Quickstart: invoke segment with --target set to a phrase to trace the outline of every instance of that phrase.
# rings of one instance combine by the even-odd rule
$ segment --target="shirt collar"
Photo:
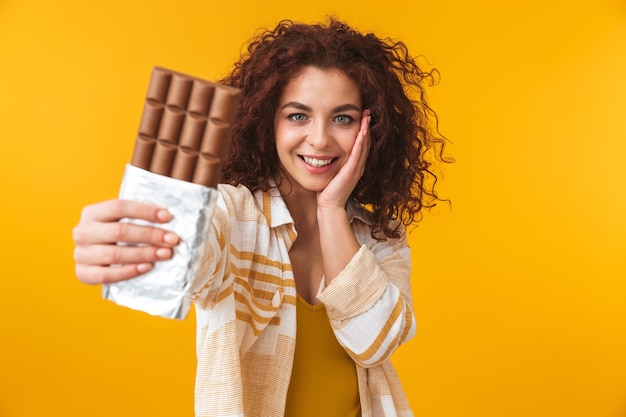
[[[354,200],[350,199],[346,205],[346,209],[348,216],[350,224],[355,218],[370,226],[373,224],[370,213],[360,204]]]
[[[257,190],[254,194],[258,204],[265,216],[271,228],[273,228],[284,225],[293,224],[294,222],[292,217],[277,186],[272,182],[268,191]]]
[[[293,219],[276,184],[272,180],[268,191],[258,190],[255,194],[256,201],[262,209],[268,221],[270,227],[274,228],[280,226],[294,223]],[[350,224],[355,218],[368,225],[373,225],[370,213],[356,201],[351,199],[347,202],[346,209]]]

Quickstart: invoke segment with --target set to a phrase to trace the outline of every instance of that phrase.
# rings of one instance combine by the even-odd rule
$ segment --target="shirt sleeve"
[[[375,243],[370,247],[364,244],[345,268],[327,287],[323,279],[317,298],[325,305],[332,327],[339,342],[359,365],[366,367],[375,366],[390,358],[395,349],[415,334],[416,326],[412,305],[410,285],[410,251],[405,237]]]

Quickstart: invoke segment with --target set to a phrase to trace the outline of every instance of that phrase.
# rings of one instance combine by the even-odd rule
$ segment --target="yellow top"
[[[298,294],[296,305],[296,318],[297,322],[295,355],[293,369],[287,397],[285,417],[320,417],[360,417],[361,413],[356,366],[354,362],[338,342],[333,332],[323,304],[311,305]]]

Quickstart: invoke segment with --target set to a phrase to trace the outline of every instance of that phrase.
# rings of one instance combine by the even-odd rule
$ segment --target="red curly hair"
[[[377,37],[373,34],[362,34],[340,21],[331,19],[327,25],[317,24],[311,25],[282,21],[272,30],[265,30],[252,40],[230,74],[220,82],[242,89],[242,99],[231,142],[229,153],[224,162],[223,181],[235,185],[241,184],[253,191],[260,189],[267,190],[281,168],[275,144],[274,117],[283,88],[307,65],[324,69],[335,68],[341,70],[357,84],[363,105],[371,111],[370,135],[371,146],[364,174],[350,196],[370,211],[373,223],[372,234],[373,238],[399,237],[402,224],[406,226],[419,220],[422,208],[432,206],[437,197],[434,188],[437,178],[429,169],[431,163],[426,158],[426,153],[441,161],[444,139],[437,134],[435,114],[426,103],[424,92],[424,81],[433,81],[433,72],[422,71],[408,52],[405,44]]]

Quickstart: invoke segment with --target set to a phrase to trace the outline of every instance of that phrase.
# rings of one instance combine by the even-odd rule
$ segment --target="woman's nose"
[[[323,149],[329,146],[332,142],[332,136],[328,130],[324,122],[319,121],[312,124],[307,139],[307,143],[312,146],[318,149]]]

